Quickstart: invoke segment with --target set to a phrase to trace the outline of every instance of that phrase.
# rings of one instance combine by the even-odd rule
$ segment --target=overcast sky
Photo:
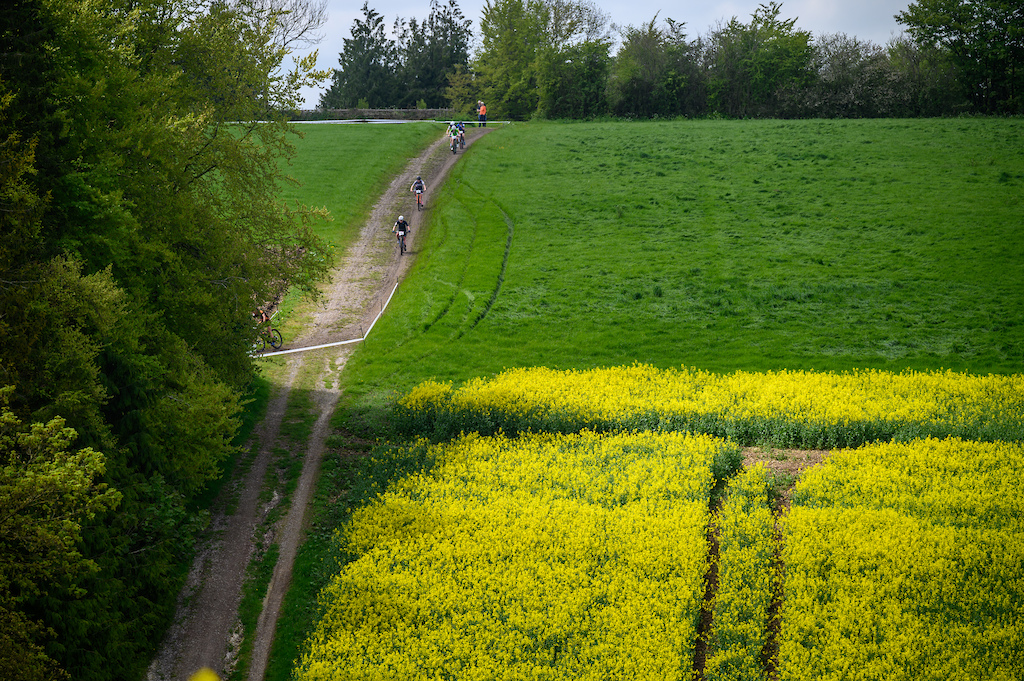
[[[882,45],[903,32],[893,16],[898,12],[906,9],[911,0],[786,0],[782,2],[781,17],[786,20],[796,18],[796,27],[816,36],[827,33],[842,33]],[[656,0],[594,0],[595,4],[609,16],[611,22],[621,26],[639,26],[657,15],[685,23],[687,36],[692,38],[706,33],[720,22],[727,23],[733,16],[746,24],[760,4],[767,4],[767,0],[729,0],[716,3]],[[362,17],[362,0],[328,0],[328,20],[322,31],[325,37],[316,47],[319,51],[318,67],[326,69],[336,67],[344,39],[349,37],[354,20]],[[369,6],[383,16],[389,31],[396,17],[425,19],[430,13],[430,0],[369,0]],[[478,40],[479,20],[486,0],[459,0],[458,5],[466,18],[472,21],[472,31]],[[304,90],[306,101],[303,108],[315,108],[324,88]]]

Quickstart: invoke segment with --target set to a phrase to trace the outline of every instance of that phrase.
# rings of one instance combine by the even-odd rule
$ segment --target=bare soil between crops
[[[248,458],[240,462],[230,483],[226,485],[214,507],[210,528],[198,548],[185,586],[180,594],[174,621],[147,675],[148,681],[186,681],[204,667],[224,678],[237,672],[240,652],[249,648],[247,679],[263,681],[282,601],[289,585],[294,558],[303,533],[304,523],[339,393],[339,376],[355,344],[287,355],[283,384],[275,386],[264,419],[254,434]],[[300,349],[363,337],[410,266],[417,253],[417,235],[430,210],[431,196],[463,153],[452,154],[443,137],[407,164],[375,205],[357,240],[349,247],[324,290],[322,303],[300,337],[282,349]],[[264,486],[275,448],[288,446],[279,436],[290,392],[301,375],[315,373],[315,423],[304,452],[290,452],[304,461],[296,489],[286,501],[276,493],[267,498]],[[250,647],[245,644],[239,611],[246,571],[254,554],[276,542],[280,551]],[[400,213],[411,223],[407,254],[400,256],[390,229]],[[409,188],[417,175],[424,177],[426,210],[419,212]],[[270,528],[265,527],[267,515],[283,503],[289,510]],[[494,128],[471,128],[467,130],[467,150],[474,141]]]

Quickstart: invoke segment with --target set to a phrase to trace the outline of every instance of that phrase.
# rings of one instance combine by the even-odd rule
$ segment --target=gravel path
[[[185,587],[179,596],[175,620],[147,676],[149,681],[187,681],[195,671],[207,666],[223,677],[233,670],[242,641],[238,611],[245,572],[257,542],[256,532],[268,512],[281,500],[260,501],[264,477],[276,444],[291,388],[307,362],[317,367],[316,423],[307,444],[301,475],[287,514],[276,524],[274,540],[279,544],[279,556],[257,626],[248,680],[263,681],[280,607],[291,579],[292,564],[302,536],[306,513],[329,431],[329,423],[339,397],[338,379],[353,345],[343,345],[326,349],[289,355],[285,383],[275,387],[263,424],[257,430],[258,451],[251,464],[221,494],[238,496],[231,514],[214,516],[210,536],[199,549]],[[451,155],[444,137],[408,164],[375,206],[356,243],[349,248],[325,291],[324,303],[300,338],[285,349],[313,346],[361,337],[415,257],[419,223],[429,212],[432,189],[442,184],[450,168],[462,155]],[[399,213],[406,215],[411,227],[408,253],[400,258],[389,229]],[[409,186],[418,174],[426,181],[426,211],[418,214]],[[467,129],[467,148],[477,138],[494,128]]]

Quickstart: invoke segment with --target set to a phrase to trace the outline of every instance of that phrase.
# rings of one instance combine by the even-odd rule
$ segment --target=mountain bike
[[[459,144],[460,148],[465,148],[465,135],[464,131],[460,130],[458,135],[459,139]]]
[[[453,135],[450,140],[451,144],[450,145],[451,150],[453,154],[457,154],[458,144],[458,137]]]
[[[416,197],[417,211],[422,210],[423,206],[422,198],[423,190],[417,189],[415,191]]]
[[[268,344],[275,350],[280,348],[283,344],[283,339],[279,330],[270,325],[270,318],[265,318],[265,326],[261,321],[261,326],[253,346],[253,350],[255,354],[261,354],[265,351]]]
[[[396,233],[397,239],[399,246],[400,252],[400,256],[406,252],[406,232],[400,231]]]

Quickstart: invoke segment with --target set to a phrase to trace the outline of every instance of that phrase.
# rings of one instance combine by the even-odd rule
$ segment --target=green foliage
[[[528,118],[537,108],[536,74],[533,67],[540,47],[541,32],[538,19],[522,0],[498,0],[485,6],[480,22],[482,48],[473,64],[473,69],[481,83],[481,97],[486,102],[490,118],[509,118],[520,120]]]
[[[25,264],[15,276],[34,278],[11,282],[9,292],[0,303],[0,314],[5,324],[6,348],[0,351],[0,368],[5,380],[18,387],[14,402],[20,412],[32,414],[34,419],[48,420],[60,414],[91,444],[105,444],[107,430],[102,411],[107,398],[99,360],[101,348],[96,341],[111,335],[119,319],[124,315],[125,296],[114,284],[109,269],[85,276],[79,261],[57,256],[48,262]]]
[[[385,34],[384,17],[364,3],[362,8],[363,18],[353,21],[350,38],[345,39],[343,50],[339,56],[339,68],[334,69],[331,87],[321,96],[319,108],[378,108],[393,107],[440,108],[445,101],[450,76],[468,64],[471,22],[464,18],[456,0],[431,0],[429,16],[423,20],[397,18],[395,25],[395,39]]]
[[[753,14],[749,24],[743,24],[733,17],[726,27],[712,35],[714,60],[709,77],[708,89],[710,107],[726,115],[736,117],[764,116],[773,110],[779,92],[783,87],[803,86],[810,82],[810,67],[811,60],[810,33],[794,29],[796,19],[780,20],[781,4],[776,2],[761,5]]]
[[[476,104],[479,100],[478,93],[475,88],[473,74],[469,73],[464,65],[457,65],[447,77],[448,81],[444,93],[446,104],[460,117],[467,117],[476,111]]]
[[[482,97],[488,107],[488,115],[493,118],[529,119],[535,112],[551,117],[588,116],[603,114],[602,101],[608,67],[609,40],[605,30],[607,17],[592,4],[573,0],[539,0],[527,2],[520,0],[498,0],[486,4],[480,21],[481,47],[472,65]]]
[[[546,118],[585,118],[602,115],[607,111],[605,87],[611,63],[609,52],[610,46],[607,41],[599,40],[569,46],[561,50],[545,54],[541,61],[538,75],[539,97],[538,109]]]
[[[904,25],[917,43],[924,48],[940,47],[947,51],[958,72],[958,85],[973,101],[979,110],[988,113],[1024,113],[1022,93],[1024,82],[1024,25],[1019,3],[1012,0],[918,0],[896,15],[897,20]]]
[[[400,106],[411,107],[413,102],[417,102],[417,108],[441,108],[446,100],[445,91],[449,83],[449,76],[459,68],[465,68],[469,61],[469,47],[471,39],[470,20],[464,18],[456,0],[448,0],[444,5],[438,0],[431,0],[428,18],[419,23],[414,19],[403,25],[405,32],[399,43],[401,58],[400,80],[402,84],[396,103]]]
[[[167,477],[169,482],[187,497],[192,497],[221,473],[220,464],[234,453],[233,438],[239,427],[238,414],[240,410],[237,394],[225,385],[211,378],[209,370],[199,363],[191,362],[167,378],[168,391],[156,398],[141,416],[141,430],[147,434],[147,455],[144,461]]]
[[[969,109],[968,102],[958,93],[953,70],[946,55],[934,48],[922,48],[907,37],[893,38],[885,48],[842,34],[832,34],[817,37],[812,46],[813,57],[811,67],[816,76],[809,84],[785,86],[779,93],[778,114],[785,117],[817,117],[838,118],[939,116]]]
[[[0,561],[0,652],[0,662],[15,678],[24,679],[60,677],[64,675],[40,647],[45,635],[54,633],[24,611],[26,603],[66,583],[75,595],[82,595],[80,582],[83,575],[98,568],[79,551],[83,523],[102,511],[117,506],[121,495],[101,481],[105,468],[104,455],[88,447],[75,451],[69,450],[78,435],[59,417],[25,426],[8,407],[14,386],[5,386],[0,391]]]
[[[445,101],[464,116],[481,97],[489,106],[492,117],[528,120],[536,115],[551,118],[588,118],[605,115],[649,118],[714,114],[735,117],[905,117],[953,115],[965,112],[1020,113],[1024,44],[1015,3],[1006,1],[921,0],[895,16],[908,27],[909,36],[894,38],[884,47],[845,34],[817,35],[795,28],[796,19],[782,19],[782,2],[767,2],[754,11],[748,24],[734,18],[701,36],[687,40],[683,23],[668,19],[659,27],[657,15],[639,26],[621,28],[621,46],[612,57],[606,16],[592,3],[576,0],[498,0],[486,3],[480,22],[480,48],[468,69],[469,21],[463,19],[455,0],[432,0],[430,17],[423,21],[397,19],[395,41],[385,36],[383,18],[364,3],[365,18],[355,22],[331,90],[321,101],[321,106],[416,106],[420,100],[434,107]]]
[[[697,50],[685,41],[684,26],[668,18],[665,29],[656,27],[656,18],[638,28],[630,26],[623,29],[623,44],[616,56],[608,84],[611,111],[617,115],[644,117],[686,115],[703,114],[707,78],[696,63]]]
[[[368,6],[365,1],[362,7],[363,18],[354,20],[350,38],[344,39],[343,49],[339,56],[339,68],[334,70],[331,86],[321,97],[319,108],[349,108],[357,105],[361,108],[381,108],[393,105],[398,95],[395,68],[397,57],[397,48],[385,34],[384,17]]]
[[[27,596],[23,611],[38,613],[42,627],[55,631],[44,652],[77,679],[139,678],[169,616],[195,529],[204,519],[185,510],[187,501],[201,492],[232,453],[241,393],[253,378],[251,309],[291,288],[311,293],[330,265],[329,252],[314,234],[315,211],[281,206],[279,161],[289,153],[288,126],[273,111],[296,104],[298,88],[317,76],[308,59],[285,73],[281,39],[261,4],[247,1],[199,7],[176,0],[104,4],[75,0],[17,0],[0,18],[6,48],[0,58],[0,215],[5,238],[0,246],[0,329],[6,341],[0,351],[0,379],[13,387],[9,408],[20,420],[49,422],[58,417],[77,432],[83,446],[107,453],[103,482],[122,494],[122,503],[83,524],[78,552],[100,570]]]

